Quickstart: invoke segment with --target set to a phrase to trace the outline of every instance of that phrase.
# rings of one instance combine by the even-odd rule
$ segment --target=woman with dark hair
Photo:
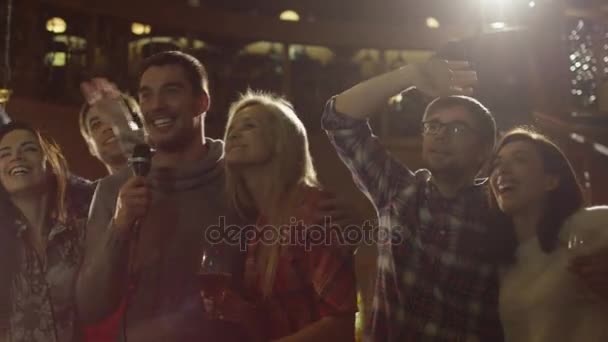
[[[496,223],[495,248],[497,260],[502,267],[501,274],[499,309],[504,330],[506,341],[608,341],[608,305],[602,301],[586,287],[586,282],[569,268],[573,253],[569,248],[570,238],[583,233],[586,237],[591,231],[594,235],[593,247],[608,246],[608,207],[583,208],[583,195],[569,161],[558,147],[544,136],[524,129],[517,129],[506,134],[498,145],[492,164],[490,183],[492,192],[491,201],[496,209]],[[590,248],[590,241],[586,241],[585,248]]]
[[[0,341],[73,341],[78,339],[74,298],[74,285],[81,258],[86,206],[79,202],[74,189],[69,189],[66,163],[58,147],[46,140],[36,131],[26,124],[14,122],[0,128],[0,231],[0,316]]]

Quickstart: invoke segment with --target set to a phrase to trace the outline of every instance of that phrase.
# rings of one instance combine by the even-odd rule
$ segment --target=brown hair
[[[138,103],[133,97],[126,94],[121,94],[120,99],[126,107],[130,115],[129,119],[133,121],[141,128],[141,121],[140,117],[141,113],[141,110]],[[79,114],[79,127],[82,137],[86,140],[90,137],[90,133],[89,128],[86,121],[89,112],[95,104],[91,105],[87,103],[82,105]]]
[[[508,132],[500,141],[493,156],[491,166],[499,151],[507,144],[518,141],[524,141],[532,144],[540,155],[545,172],[559,177],[559,185],[548,193],[542,217],[536,229],[537,236],[541,247],[545,253],[549,253],[556,248],[561,227],[568,217],[584,206],[583,193],[572,167],[567,158],[558,146],[545,136],[528,128],[520,127]],[[503,264],[508,264],[514,262],[515,252],[518,244],[511,218],[499,210],[495,196],[490,192],[490,202],[492,213],[492,221],[489,227],[493,227],[497,230],[491,232],[491,238],[493,242],[491,249],[495,255],[496,261]]]
[[[53,195],[49,197],[50,204],[49,208],[51,209],[50,213],[52,218],[64,223],[67,221],[67,212],[65,200],[66,193],[68,169],[67,162],[62,153],[58,145],[51,140],[46,138],[28,124],[17,122],[12,122],[0,128],[0,141],[9,133],[16,130],[25,130],[31,132],[36,136],[48,163],[51,172],[50,176]]]
[[[474,119],[478,124],[478,130],[483,140],[490,148],[494,148],[497,132],[495,120],[489,109],[476,99],[467,96],[453,95],[454,96],[440,97],[432,101],[427,107],[424,114],[423,119],[424,121],[429,116],[441,110],[457,107],[463,108],[472,115]]]
[[[208,93],[208,74],[206,69],[200,61],[193,56],[179,51],[165,51],[153,55],[145,59],[140,66],[139,79],[140,79],[144,72],[151,67],[155,66],[178,65],[184,70],[186,76],[190,81],[193,91],[199,94],[203,93]]]
[[[19,244],[17,233],[19,228],[17,222],[21,215],[16,207],[12,202],[5,188],[0,184],[0,226],[0,271],[2,275],[0,283],[0,316],[0,327],[8,314],[4,308],[10,310],[11,291],[12,283],[15,273],[19,271],[20,261],[18,249]],[[66,201],[67,173],[67,164],[58,146],[54,143],[46,139],[37,131],[27,124],[14,121],[0,128],[0,141],[9,133],[16,130],[25,130],[33,133],[37,138],[48,163],[49,168],[50,192],[51,196],[48,197],[50,210],[48,218],[56,220],[62,223],[67,223],[68,218]]]

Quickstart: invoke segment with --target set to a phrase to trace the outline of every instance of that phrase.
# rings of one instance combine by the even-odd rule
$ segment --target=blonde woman
[[[224,302],[225,316],[242,321],[252,335],[261,340],[294,341],[352,341],[354,337],[354,319],[357,308],[352,256],[336,246],[317,244],[308,249],[304,245],[310,241],[309,231],[301,229],[303,238],[299,241],[273,240],[251,240],[247,253],[245,272],[245,296],[247,303],[230,294]],[[316,176],[308,146],[306,130],[288,102],[273,95],[249,92],[231,106],[225,136],[226,145],[225,150],[226,182],[229,199],[241,215],[257,222],[258,233],[263,234],[263,230],[284,228],[296,221],[302,221],[305,225],[313,222],[316,205],[323,194]],[[238,317],[228,312],[239,312]],[[297,229],[294,224],[290,229]]]

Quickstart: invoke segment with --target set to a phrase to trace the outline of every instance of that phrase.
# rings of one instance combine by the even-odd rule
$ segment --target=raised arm
[[[435,97],[456,93],[467,94],[471,92],[471,88],[477,79],[475,72],[468,70],[468,62],[447,61],[432,59],[422,64],[411,64],[360,83],[336,96],[336,111],[357,119],[367,119],[371,114],[376,112],[384,105],[390,97],[406,90],[412,86],[429,95]]]
[[[471,87],[476,81],[476,73],[467,69],[468,62],[451,62],[433,59],[423,64],[410,65],[360,83],[338,95],[328,102],[322,120],[322,125],[341,159],[350,170],[359,189],[380,209],[389,204],[393,195],[414,181],[413,173],[406,167],[402,165],[391,156],[372,133],[367,119],[380,109],[390,97],[411,87],[415,87],[424,92],[434,96],[457,93],[471,93]]]
[[[357,186],[374,204],[377,210],[381,211],[389,206],[395,194],[415,183],[415,176],[406,166],[401,164],[392,157],[373,134],[367,120],[384,106],[389,98],[411,87],[415,87],[426,94],[436,97],[458,93],[463,94],[470,94],[477,79],[475,72],[469,71],[467,62],[452,62],[437,60],[432,60],[424,64],[407,66],[365,81],[343,92],[328,102],[322,120],[322,125],[341,159],[349,169]],[[387,279],[384,271],[379,270],[371,319],[366,325],[366,336],[371,340],[383,341],[396,339],[399,333],[388,324],[394,320],[388,307],[398,301],[394,279]],[[379,254],[383,262],[390,260],[390,244],[379,244]],[[380,222],[380,230],[386,232],[385,236],[392,236],[392,227],[389,222]]]

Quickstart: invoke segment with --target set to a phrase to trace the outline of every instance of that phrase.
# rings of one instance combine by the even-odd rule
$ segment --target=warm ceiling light
[[[511,1],[501,0],[484,0],[483,2],[483,6],[487,8],[499,8],[497,9],[504,8],[505,4]]]
[[[298,13],[292,10],[285,10],[287,11],[283,11],[280,15],[280,19],[284,21],[299,21],[300,19],[300,17]]]
[[[46,27],[47,31],[58,34],[59,33],[63,33],[66,31],[67,27],[65,20],[59,17],[54,17],[47,20]]]
[[[535,1],[530,1],[529,3],[529,7],[532,8],[534,8],[536,5]]]
[[[491,28],[498,30],[503,29],[507,26],[506,25],[504,22],[494,22],[490,24]]]
[[[403,100],[403,96],[401,93],[394,96],[389,99],[389,103],[401,103]]]
[[[47,53],[46,57],[47,63],[54,67],[62,67],[66,66],[67,62],[67,56],[66,52],[62,52],[59,51],[55,52],[51,52]]]
[[[151,28],[150,25],[146,25],[141,23],[134,22],[133,24],[132,22],[131,30],[133,34],[137,35],[141,35],[148,34],[151,32]]]
[[[432,17],[428,17],[426,20],[426,23],[427,27],[434,29],[441,27],[439,22],[436,18]]]

